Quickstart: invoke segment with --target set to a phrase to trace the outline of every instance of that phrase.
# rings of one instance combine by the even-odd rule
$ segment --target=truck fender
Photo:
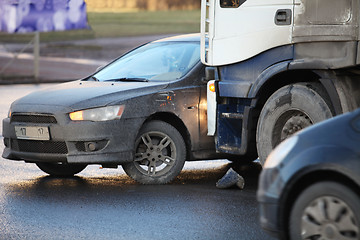
[[[267,80],[280,73],[284,72],[288,70],[289,62],[290,64],[291,60],[286,61],[280,62],[269,67],[263,71],[252,85],[250,89],[248,94],[248,98],[255,98],[260,90],[267,81]]]

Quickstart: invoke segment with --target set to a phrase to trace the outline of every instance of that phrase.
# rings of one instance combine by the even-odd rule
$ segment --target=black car
[[[169,182],[179,174],[186,160],[211,159],[218,157],[215,153],[213,137],[207,137],[206,100],[206,85],[203,81],[205,68],[200,61],[200,37],[196,34],[192,34],[155,41],[139,47],[120,57],[92,75],[81,80],[63,84],[30,94],[14,102],[11,106],[8,117],[3,120],[3,134],[5,146],[3,158],[34,163],[46,173],[58,176],[69,176],[80,172],[89,164],[99,164],[105,167],[116,167],[121,164],[128,176],[143,184],[163,184]]]
[[[334,239],[338,240],[345,239],[360,239],[360,109],[353,112],[342,115],[310,127],[302,131],[281,143],[268,157],[260,177],[259,187],[257,195],[260,206],[260,220],[263,228],[275,234],[282,239]]]

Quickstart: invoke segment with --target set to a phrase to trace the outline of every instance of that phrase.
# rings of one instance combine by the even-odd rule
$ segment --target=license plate
[[[48,127],[30,126],[15,126],[15,132],[18,139],[35,140],[50,140],[50,136]]]

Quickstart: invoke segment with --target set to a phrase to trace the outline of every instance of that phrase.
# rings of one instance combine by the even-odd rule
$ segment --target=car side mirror
[[[214,67],[206,67],[205,70],[205,77],[203,78],[203,82],[206,83],[211,80],[215,80],[215,76],[216,68]]]

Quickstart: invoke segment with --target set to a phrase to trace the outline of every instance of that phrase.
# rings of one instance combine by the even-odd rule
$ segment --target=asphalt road
[[[273,239],[261,230],[259,223],[256,197],[257,181],[260,170],[259,164],[255,163],[245,166],[235,166],[226,160],[191,162],[186,163],[185,168],[172,184],[160,186],[147,186],[138,184],[125,175],[123,169],[100,169],[98,165],[90,166],[74,178],[52,178],[40,171],[34,164],[5,160],[0,157],[0,239],[239,239],[254,240]],[[0,87],[0,119],[4,118],[12,101],[32,91],[49,86],[47,85],[9,85]],[[227,189],[216,189],[215,182],[231,167],[235,168],[245,179],[245,188],[241,190],[237,188]],[[0,137],[0,152],[3,148],[2,137]]]

